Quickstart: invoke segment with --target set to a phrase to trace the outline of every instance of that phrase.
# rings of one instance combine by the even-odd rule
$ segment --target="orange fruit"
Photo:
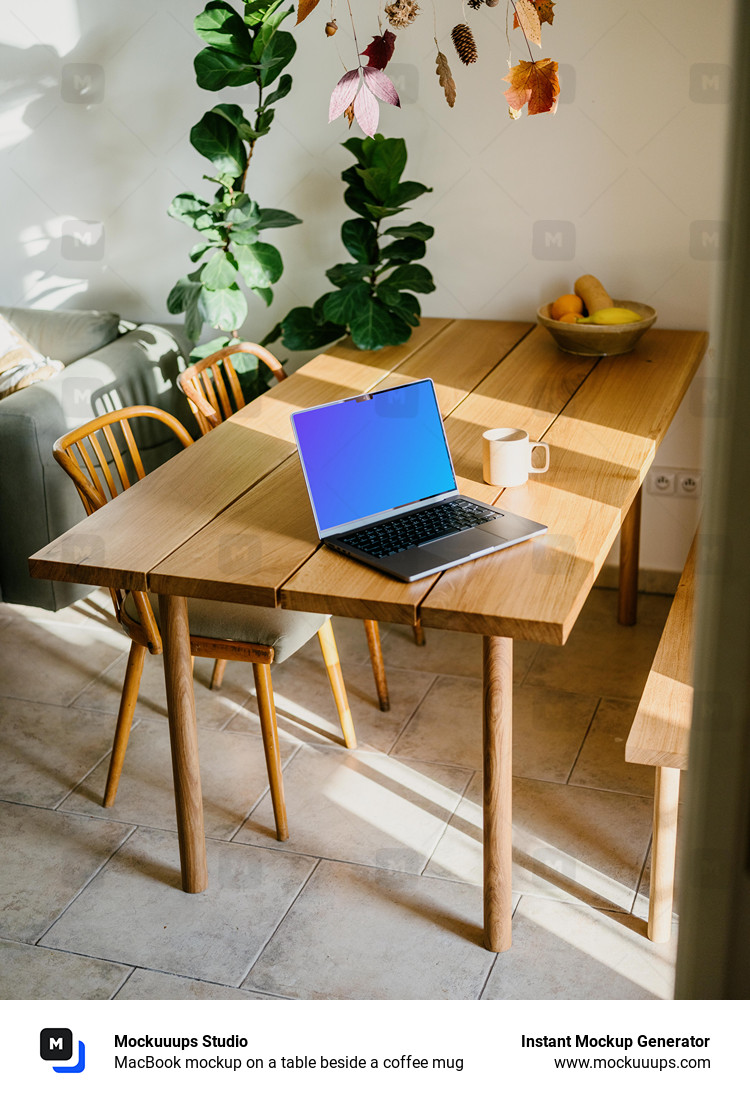
[[[579,321],[584,316],[580,313],[569,312],[564,314],[556,319],[561,322],[568,323],[575,323]]]
[[[561,319],[563,315],[573,313],[583,315],[584,304],[581,298],[575,294],[564,294],[554,301],[550,309],[550,313],[552,318],[557,320]]]

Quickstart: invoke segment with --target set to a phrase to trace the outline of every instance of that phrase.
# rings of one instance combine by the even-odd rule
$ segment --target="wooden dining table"
[[[345,341],[319,355],[30,559],[32,576],[158,593],[159,599],[183,889],[198,893],[208,886],[187,603],[193,597],[318,612],[483,635],[484,930],[486,947],[499,953],[511,945],[513,640],[563,645],[619,532],[620,536],[619,620],[631,624],[636,616],[641,485],[702,358],[708,341],[705,332],[650,329],[630,353],[607,358],[577,356],[561,351],[546,331],[530,322],[425,318],[406,344],[369,353]],[[546,535],[412,583],[402,583],[319,544],[292,433],[290,414],[296,410],[426,377],[433,378],[461,491],[548,525]],[[550,446],[550,469],[520,487],[504,490],[482,482],[482,432],[497,427],[521,428]]]

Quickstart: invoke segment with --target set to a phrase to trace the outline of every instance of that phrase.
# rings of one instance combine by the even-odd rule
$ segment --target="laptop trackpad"
[[[457,533],[435,540],[420,547],[418,551],[421,557],[428,554],[439,560],[447,563],[473,555],[493,547],[500,547],[506,540],[497,535],[483,532],[480,527]]]

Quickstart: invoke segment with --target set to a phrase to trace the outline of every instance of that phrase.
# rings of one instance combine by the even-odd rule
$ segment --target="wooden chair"
[[[271,664],[285,659],[317,633],[336,705],[346,746],[356,748],[356,739],[337,652],[330,616],[222,603],[218,601],[188,599],[192,655],[252,662],[276,829],[279,840],[288,839],[288,832],[276,719],[270,671]],[[185,448],[193,442],[188,432],[176,418],[158,408],[135,406],[106,413],[58,439],[53,448],[54,457],[73,480],[89,515],[145,475],[144,465],[129,421],[135,418],[151,418],[169,426]],[[146,652],[157,654],[162,651],[157,597],[143,592],[111,590],[116,616],[131,641],[103,804],[113,806],[122,770]]]
[[[189,401],[202,435],[206,434],[221,423],[245,404],[238,376],[232,362],[232,357],[241,354],[251,354],[266,364],[279,382],[287,377],[282,365],[274,355],[262,346],[245,341],[217,351],[189,367],[177,377],[177,383]],[[364,620],[366,635],[380,709],[388,712],[390,705],[385,668],[381,649],[378,623],[374,620]],[[211,681],[211,688],[220,688],[225,666],[217,661]]]

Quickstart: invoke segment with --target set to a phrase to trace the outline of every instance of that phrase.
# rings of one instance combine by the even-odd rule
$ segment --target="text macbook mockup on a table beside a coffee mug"
[[[525,484],[530,473],[543,473],[549,469],[549,447],[547,443],[530,441],[528,433],[522,429],[506,428],[490,429],[483,433],[483,480],[489,484],[507,488]],[[543,448],[546,453],[546,460],[544,466],[534,466],[533,461],[533,453],[536,448]]]

